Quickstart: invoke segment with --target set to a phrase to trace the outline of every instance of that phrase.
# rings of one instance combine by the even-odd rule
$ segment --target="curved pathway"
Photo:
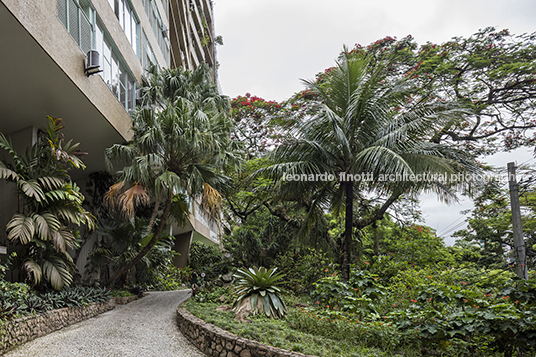
[[[103,356],[132,357],[202,357],[206,356],[188,342],[178,329],[176,321],[176,309],[179,304],[188,298],[189,291],[156,292],[150,292],[148,296],[125,305],[117,305],[115,309],[29,342],[4,355],[11,357],[71,357],[75,356],[86,357],[99,357]]]

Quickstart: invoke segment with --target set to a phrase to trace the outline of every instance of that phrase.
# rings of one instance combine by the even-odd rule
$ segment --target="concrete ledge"
[[[177,322],[179,329],[189,341],[193,343],[196,347],[209,356],[228,357],[307,357],[306,355],[262,344],[258,342],[240,337],[204,321],[196,317],[184,309],[179,307],[177,310]]]
[[[43,314],[27,316],[23,317],[3,323],[0,322],[0,355],[15,347],[42,336],[73,324],[90,318],[115,308],[115,301],[111,299],[104,303],[93,303],[86,306],[60,309],[49,311]]]

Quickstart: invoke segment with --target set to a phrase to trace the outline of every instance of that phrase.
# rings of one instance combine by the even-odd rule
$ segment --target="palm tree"
[[[446,186],[436,182],[422,182],[418,184],[412,182],[383,180],[391,175],[402,177],[422,173],[434,173],[451,174],[461,170],[471,161],[461,153],[426,140],[438,124],[454,120],[463,114],[463,110],[443,103],[432,103],[412,97],[412,87],[409,78],[390,84],[387,74],[389,66],[387,62],[376,61],[363,54],[351,55],[345,50],[335,68],[320,82],[305,82],[318,98],[316,114],[297,127],[290,138],[274,151],[272,157],[277,163],[270,168],[271,175],[281,178],[283,174],[331,174],[329,182],[287,182],[282,186],[286,192],[302,192],[307,195],[314,193],[310,212],[330,209],[344,217],[344,237],[342,243],[342,278],[348,280],[353,227],[367,225],[382,217],[385,209],[404,193],[409,191],[436,190],[445,199],[452,195]],[[359,222],[354,221],[354,199],[363,190],[373,190],[390,196],[377,214]],[[357,181],[346,178],[369,173],[370,182]]]
[[[94,217],[82,207],[84,197],[75,183],[71,182],[67,171],[71,168],[86,168],[79,156],[84,154],[77,149],[78,145],[70,142],[63,144],[62,132],[62,120],[48,116],[47,135],[43,136],[22,156],[15,151],[10,140],[0,133],[0,147],[8,152],[13,163],[0,162],[0,178],[16,184],[19,200],[18,210],[7,224],[8,239],[26,248],[22,258],[22,270],[26,272],[29,280],[35,285],[39,284],[43,278],[58,290],[71,284],[74,270],[73,260],[66,249],[78,247],[78,231],[69,225],[85,225],[92,230],[95,224]]]
[[[221,198],[215,187],[223,183],[224,177],[219,173],[222,166],[234,160],[230,135],[233,126],[228,116],[229,104],[227,97],[218,94],[217,88],[212,81],[208,67],[203,65],[192,71],[185,70],[181,68],[157,70],[154,66],[143,81],[142,96],[146,106],[138,109],[133,116],[133,139],[125,145],[115,145],[106,150],[106,156],[111,168],[117,167],[121,168],[120,182],[111,187],[107,197],[112,204],[118,203],[124,213],[131,218],[134,214],[136,205],[152,203],[153,211],[144,235],[152,235],[151,239],[134,259],[117,271],[105,285],[109,285],[141,260],[157,242],[170,217],[178,219],[180,223],[185,220],[188,210],[183,194],[193,197],[201,195],[207,207],[215,207]],[[152,231],[158,219],[158,226]],[[162,203],[163,210],[159,211]]]

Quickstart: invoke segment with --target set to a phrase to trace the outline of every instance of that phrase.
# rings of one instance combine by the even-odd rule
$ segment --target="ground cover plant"
[[[363,269],[352,268],[349,282],[342,281],[339,271],[318,280],[308,295],[284,295],[288,308],[284,319],[270,319],[262,314],[246,317],[250,322],[242,323],[235,318],[236,312],[231,310],[217,311],[218,306],[237,301],[239,288],[231,286],[201,290],[185,305],[189,311],[208,322],[241,336],[293,351],[320,356],[346,356],[389,355],[414,356],[428,355],[453,356],[535,356],[536,316],[535,302],[536,294],[536,272],[531,271],[529,281],[517,280],[512,273],[502,271],[481,269],[447,269],[443,271],[427,268],[410,268],[390,278],[374,273],[370,264],[364,264]]]
[[[39,314],[51,310],[69,307],[75,307],[86,306],[91,303],[102,303],[108,301],[111,295],[109,289],[92,287],[76,286],[65,288],[60,291],[37,292],[28,285],[23,283],[13,283],[4,280],[4,275],[5,267],[0,264],[0,320],[11,320],[15,318],[31,314]]]
[[[296,308],[289,308],[287,320],[271,319],[261,314],[249,318],[251,322],[244,324],[234,319],[235,313],[231,311],[224,312],[214,311],[219,304],[214,302],[196,302],[190,299],[185,305],[188,310],[199,318],[240,336],[273,346],[307,354],[321,356],[391,356],[391,353],[382,351],[377,348],[370,348],[355,344],[350,340],[346,341],[328,338],[315,332],[311,333],[294,329],[288,323],[297,313]]]

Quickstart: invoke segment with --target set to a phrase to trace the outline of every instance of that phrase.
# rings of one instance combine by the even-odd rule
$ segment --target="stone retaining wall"
[[[87,306],[59,309],[50,311],[43,314],[27,316],[0,324],[0,355],[1,355],[14,347],[67,326],[95,316],[115,308],[115,301],[111,299],[104,303],[92,303]]]
[[[220,328],[210,324],[192,315],[186,310],[179,307],[177,310],[177,322],[180,330],[196,347],[209,356],[228,357],[277,357],[281,356],[288,357],[305,357],[306,355],[297,352],[293,352],[270,346],[264,345],[258,342],[246,339],[235,335]]]

